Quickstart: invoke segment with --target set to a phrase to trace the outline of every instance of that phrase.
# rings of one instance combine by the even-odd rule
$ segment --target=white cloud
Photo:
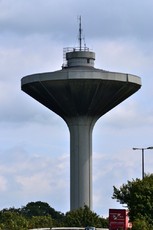
[[[2,176],[0,176],[0,193],[3,192],[5,192],[7,189],[7,180]]]
[[[63,120],[21,91],[20,86],[20,78],[26,75],[41,72],[53,71],[61,68],[62,62],[62,47],[75,45],[78,32],[78,23],[76,19],[78,15],[82,15],[82,23],[87,45],[96,52],[95,66],[102,69],[135,74],[142,77],[142,87],[137,93],[105,115],[97,122],[93,134],[93,149],[94,209],[99,214],[107,215],[109,207],[115,207],[119,206],[111,198],[113,190],[112,185],[120,186],[129,179],[141,176],[141,154],[132,151],[132,147],[143,147],[152,145],[153,127],[153,104],[151,99],[153,95],[152,87],[153,35],[151,30],[153,17],[152,10],[153,4],[152,0],[145,1],[119,0],[113,2],[101,0],[94,1],[76,1],[64,0],[51,1],[33,0],[29,1],[19,0],[2,0],[0,4],[1,9],[0,22],[1,31],[0,36],[0,106],[1,110],[0,117],[0,137],[0,154],[1,158],[0,167],[1,176],[0,183],[1,207],[20,206],[34,200],[41,200],[49,203],[56,209],[63,211],[69,211],[69,131]],[[152,171],[152,153],[147,151],[145,165],[147,173]]]
[[[1,157],[0,172],[1,172],[0,183],[1,186],[0,193],[3,198],[3,202],[6,203],[8,197],[3,194],[9,194],[11,189],[12,193],[10,201],[11,205],[14,201],[14,206],[18,205],[19,202],[21,204],[35,200],[47,200],[52,203],[58,208],[58,204],[54,203],[55,201],[59,200],[63,205],[66,211],[65,205],[69,209],[69,204],[64,205],[65,198],[61,201],[62,197],[67,195],[67,193],[69,194],[69,160],[67,154],[56,158],[53,154],[48,155],[43,153],[43,152],[38,155],[25,152],[22,148],[17,148],[5,153],[4,157],[1,153]],[[67,201],[69,201],[69,195],[67,197]],[[16,202],[16,196],[19,199]],[[9,156],[9,161],[7,160]]]

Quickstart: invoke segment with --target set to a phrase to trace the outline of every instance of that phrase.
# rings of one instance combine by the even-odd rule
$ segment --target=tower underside
[[[93,68],[94,67],[81,67],[68,67],[58,71],[47,73],[28,75],[21,80],[22,90],[63,118],[69,127],[70,133],[70,196],[71,210],[84,206],[85,204],[92,208],[92,132],[95,122],[103,115],[123,101],[137,91],[141,86],[141,81],[139,77],[133,75],[109,72]]]
[[[64,119],[64,120],[69,117],[82,115],[87,116],[99,117],[103,115],[120,103],[137,91],[141,86],[141,81],[139,77],[133,75],[117,73],[102,71],[94,68],[91,70],[88,68],[79,68],[75,69],[71,68],[66,69],[54,72],[30,75],[22,78],[22,90],[47,107],[56,113]]]

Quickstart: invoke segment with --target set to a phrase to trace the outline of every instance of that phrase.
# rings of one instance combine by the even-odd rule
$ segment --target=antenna
[[[81,15],[79,18],[79,48],[81,52],[82,44],[82,34],[81,21]]]

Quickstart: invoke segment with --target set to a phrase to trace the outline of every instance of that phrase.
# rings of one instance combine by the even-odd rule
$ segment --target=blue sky
[[[152,74],[153,60],[153,0],[114,0],[98,0],[94,1],[80,0],[58,0],[54,1],[46,0],[0,0],[0,111],[0,209],[10,207],[21,207],[32,201],[44,201],[57,210],[64,212],[69,211],[69,131],[63,120],[58,116],[21,91],[20,81],[23,76],[35,73],[60,70],[63,62],[63,48],[76,46],[78,37],[78,24],[77,17],[81,14],[83,31],[87,46],[96,53],[95,67],[106,70],[134,74],[142,78],[142,87],[139,91],[98,120],[93,131],[93,210],[103,216],[107,216],[109,208],[123,207],[111,198],[113,191],[113,185],[118,187],[129,180],[141,177],[141,151],[132,151],[133,147],[144,147],[153,146],[153,92],[152,88],[153,82]],[[145,173],[152,173],[153,159],[153,150],[146,150],[145,155]]]

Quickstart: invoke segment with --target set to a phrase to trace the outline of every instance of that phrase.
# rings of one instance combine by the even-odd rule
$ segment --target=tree
[[[15,230],[21,229],[19,230],[27,230],[28,228],[28,221],[21,215],[16,212],[6,211],[2,211],[4,212],[0,212],[0,229],[4,230],[8,229]]]
[[[132,230],[153,230],[153,227],[147,222],[145,218],[141,218],[139,219],[135,219],[132,224]]]
[[[129,211],[130,222],[131,221],[140,220],[144,220],[153,226],[153,174],[147,175],[146,174],[143,180],[138,179],[126,182],[128,183],[127,184],[123,184],[118,190],[114,185],[113,199],[115,199],[122,204],[126,204]]]
[[[104,227],[108,227],[108,219],[103,218],[98,216],[97,214],[93,212],[86,206],[83,207],[85,208],[80,208],[76,210],[68,212],[67,212],[65,216],[63,213],[59,212],[56,211],[52,208],[46,203],[39,201],[35,202],[31,202],[29,203],[24,207],[18,209],[14,208],[4,209],[0,211],[0,230],[16,230],[20,229],[21,230],[25,230],[33,228],[51,228],[52,226],[61,227],[66,226],[79,227],[92,226],[101,228]]]
[[[50,216],[54,219],[62,219],[64,214],[60,212],[55,211],[55,209],[53,209],[53,208],[49,206],[49,204],[45,202],[38,201],[36,202],[30,202],[25,206],[21,208],[21,212],[24,216],[28,217],[37,216],[43,216],[52,215]]]
[[[92,226],[97,227],[108,227],[108,221],[106,219],[102,218],[101,218],[95,213],[90,210],[88,206],[85,205],[84,208],[80,208],[76,210],[71,211],[66,213],[65,224],[65,226],[78,227]]]
[[[50,228],[54,225],[53,224],[51,216],[33,216],[33,217],[29,219],[29,223],[28,226],[30,229],[35,228]]]
[[[65,217],[63,213],[56,211],[51,207],[50,207],[48,203],[39,201],[35,202],[30,202],[25,206],[20,209],[20,213],[25,217],[29,219],[30,219],[34,216],[36,217],[40,216],[40,217],[44,216],[48,216],[48,215],[52,217],[52,219],[53,225],[58,226],[62,226]]]

